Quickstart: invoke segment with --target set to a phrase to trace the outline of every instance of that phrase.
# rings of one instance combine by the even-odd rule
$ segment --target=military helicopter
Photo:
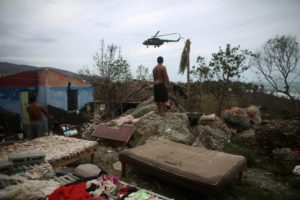
[[[143,45],[146,45],[148,49],[148,46],[152,46],[151,45],[155,47],[155,48],[160,46],[166,42],[178,42],[181,38],[180,34],[178,33],[174,33],[162,35],[158,35],[158,33],[161,31],[157,31],[157,33],[155,35],[148,39],[143,42]],[[177,35],[180,37],[176,40],[165,39],[161,39],[158,37],[166,36],[168,35]]]

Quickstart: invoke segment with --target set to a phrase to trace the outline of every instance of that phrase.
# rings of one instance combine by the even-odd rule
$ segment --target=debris
[[[45,155],[45,161],[50,163],[64,159],[68,159],[74,156],[78,156],[78,154],[97,147],[98,143],[95,141],[89,141],[81,139],[74,138],[54,135],[55,136],[47,136],[28,141],[25,141],[21,143],[15,143],[11,145],[0,148],[0,158],[6,158],[8,154],[14,153],[15,154],[19,153],[38,152]]]
[[[45,160],[45,154],[36,152],[32,152],[28,153],[19,153],[9,154],[8,156],[8,160],[12,162],[15,165],[32,164],[43,163]]]
[[[299,176],[300,174],[300,165],[296,165],[298,166],[295,166],[293,170],[293,174]]]
[[[212,114],[208,115],[203,115],[199,118],[201,122],[202,121],[208,121],[215,120],[216,119],[216,115],[215,114]]]
[[[132,124],[134,119],[136,119],[131,115],[126,115],[128,116],[121,117],[115,120],[115,121],[117,125],[117,126],[121,126],[125,124]]]
[[[77,178],[79,177],[73,175],[70,173],[68,173],[68,174],[57,177],[54,178],[54,180],[58,182],[62,185],[65,185],[73,183],[76,181],[80,180],[80,178]]]
[[[103,124],[98,124],[96,128],[92,134],[92,136],[96,137],[110,140],[125,143],[125,144],[128,142],[134,131],[135,130],[133,126],[126,125],[119,127],[121,128],[108,127],[108,125],[101,123]]]
[[[263,125],[262,125],[255,130],[255,134],[256,140],[261,147],[265,150],[271,153],[273,149],[277,148],[298,147],[300,143],[300,120],[283,120],[277,119],[279,120],[274,120],[270,121],[270,123]]]
[[[244,130],[246,130],[250,129],[251,125],[251,123],[257,124],[261,124],[261,114],[259,110],[259,107],[253,105],[246,108],[233,107],[224,111],[223,110],[222,117],[226,122],[229,125],[235,128],[240,132]]]
[[[13,166],[13,163],[9,161],[6,159],[1,159],[0,162],[0,170],[2,171],[9,168]]]
[[[181,143],[187,144],[191,144],[194,138],[191,134],[188,128],[189,126],[189,122],[186,113],[180,113],[166,112],[164,117],[162,117],[155,112],[151,111],[143,116],[135,125],[135,129],[134,133],[129,142],[129,145],[134,146],[138,146],[144,144],[149,138],[160,137]]]
[[[117,162],[113,164],[113,168],[118,171],[121,171],[122,169],[122,165],[120,161],[117,161]]]
[[[192,145],[193,146],[203,147],[204,146],[209,149],[214,150],[223,151],[224,148],[226,144],[230,142],[233,133],[220,118],[216,117],[215,116],[215,120],[211,121],[210,120],[206,121],[201,121],[201,124],[197,126],[193,129],[192,134],[196,136],[197,137]]]
[[[289,148],[277,148],[272,151],[272,155],[275,161],[276,160],[280,165],[284,166],[288,166],[290,168],[295,165],[297,165],[300,161],[300,157],[299,153],[291,151]]]
[[[25,176],[27,179],[31,179],[35,180],[43,178],[44,176],[47,172],[52,170],[53,169],[51,165],[48,163],[44,163],[39,165],[34,165],[33,168],[27,171],[26,170]]]
[[[12,199],[16,200],[33,199],[43,199],[53,191],[61,185],[57,182],[52,180],[48,181],[44,180],[26,180],[26,181],[19,183],[15,185],[10,185],[5,188],[1,191],[1,199]]]

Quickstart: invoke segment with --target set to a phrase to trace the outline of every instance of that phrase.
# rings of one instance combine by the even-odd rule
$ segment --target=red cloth
[[[48,200],[88,200],[89,196],[90,197],[88,192],[86,192],[86,183],[84,182],[79,184],[68,186],[62,186],[58,188],[54,191],[48,196]]]

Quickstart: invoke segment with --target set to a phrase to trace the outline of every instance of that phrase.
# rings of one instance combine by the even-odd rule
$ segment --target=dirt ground
[[[131,184],[140,188],[146,189],[173,199],[186,200],[205,200],[209,198],[202,194],[194,192],[177,185],[174,185],[157,177],[152,176],[139,169],[133,168],[131,166],[127,166],[126,177],[121,179],[121,173],[120,169],[115,169],[113,165],[118,162],[118,151],[116,147],[109,143],[105,142],[100,142],[95,156],[94,163],[107,172],[107,173],[118,176],[121,180]],[[255,199],[259,200],[263,199],[286,200],[284,199],[293,200],[299,199],[300,191],[291,186],[290,184],[279,179],[267,171],[257,168],[248,168],[246,172],[245,181],[243,185],[238,184],[238,177],[217,196],[217,199],[228,200],[250,200]],[[80,162],[90,162],[89,158],[84,159]],[[120,167],[120,165],[116,167]]]

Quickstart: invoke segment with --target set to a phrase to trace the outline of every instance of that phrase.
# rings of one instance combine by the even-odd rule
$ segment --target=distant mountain
[[[10,63],[4,62],[0,62],[0,73],[4,75],[16,74],[17,73],[25,71],[33,70],[38,69],[38,67],[26,65],[21,65]]]
[[[25,71],[41,69],[45,68],[61,72],[62,73],[69,76],[76,77],[78,78],[80,76],[76,73],[65,70],[60,69],[51,67],[40,67],[25,65],[21,65],[5,62],[0,62],[0,77],[2,77],[8,75],[14,74]]]

